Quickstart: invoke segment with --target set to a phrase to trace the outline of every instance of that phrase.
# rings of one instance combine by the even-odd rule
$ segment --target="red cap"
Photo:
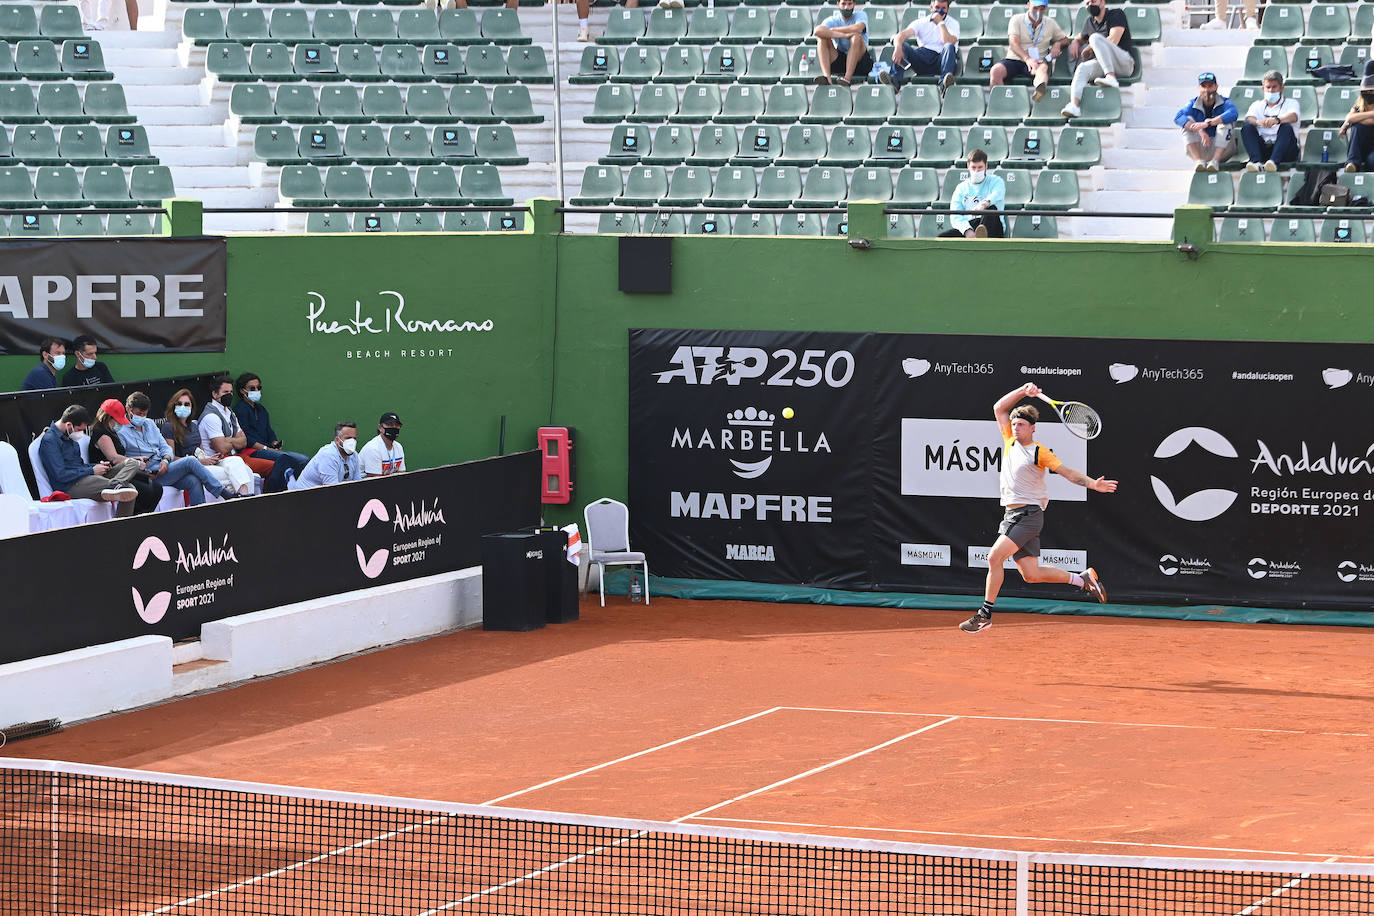
[[[105,413],[116,421],[119,425],[129,425],[129,421],[123,404],[118,400],[111,398],[102,402],[100,409]]]

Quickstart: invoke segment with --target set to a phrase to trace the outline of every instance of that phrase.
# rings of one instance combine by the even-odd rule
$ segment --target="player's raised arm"
[[[1010,424],[1010,411],[1024,398],[1040,396],[1040,389],[1034,382],[1027,382],[1009,392],[997,400],[993,406],[994,415],[999,424]]]
[[[1109,493],[1116,492],[1118,481],[1108,479],[1104,477],[1092,478],[1082,472],[1061,464],[1055,471],[1063,478],[1075,484],[1096,492]]]

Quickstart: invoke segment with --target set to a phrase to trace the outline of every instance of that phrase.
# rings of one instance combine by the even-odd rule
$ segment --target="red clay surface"
[[[603,610],[593,598],[582,605],[583,620],[528,633],[465,631],[70,728],[61,734],[13,744],[0,753],[330,789],[662,820],[1004,849],[1221,858],[1374,860],[1374,694],[1370,687],[1371,633],[1355,629],[998,614],[996,626],[974,637],[958,632],[956,612],[657,599],[648,607],[614,597]]]

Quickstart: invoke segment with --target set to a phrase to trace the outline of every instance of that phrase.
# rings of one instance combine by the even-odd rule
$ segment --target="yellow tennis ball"
[[[782,411],[782,416],[786,419],[791,419],[794,415],[794,410],[790,407],[785,407]]]

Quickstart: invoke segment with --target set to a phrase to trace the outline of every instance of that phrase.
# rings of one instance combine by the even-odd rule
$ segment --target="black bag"
[[[1351,188],[1336,183],[1321,185],[1319,193],[1319,205],[1326,207],[1346,207],[1350,205],[1351,199]]]
[[[1328,83],[1340,83],[1351,82],[1356,79],[1353,66],[1346,64],[1328,64],[1307,70],[1310,76]]]
[[[1336,183],[1336,174],[1334,170],[1316,170],[1308,172],[1305,182],[1293,196],[1289,203],[1293,206],[1300,207],[1313,207],[1324,206],[1320,202],[1321,188],[1327,185]]]

